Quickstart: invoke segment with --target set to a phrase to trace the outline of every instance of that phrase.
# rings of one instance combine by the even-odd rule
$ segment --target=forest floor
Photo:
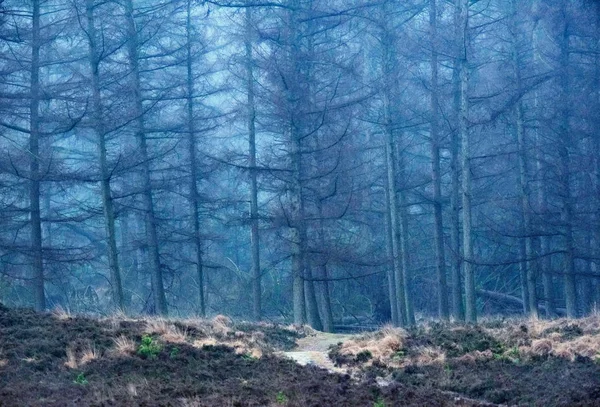
[[[272,406],[487,406],[498,405],[583,406],[600,405],[600,318],[571,321],[536,322],[497,322],[474,326],[432,324],[407,331],[391,328],[361,336],[322,334],[311,330],[265,324],[234,323],[222,315],[211,320],[134,319],[121,316],[102,319],[74,317],[64,313],[36,313],[30,310],[13,310],[0,306],[0,406]]]

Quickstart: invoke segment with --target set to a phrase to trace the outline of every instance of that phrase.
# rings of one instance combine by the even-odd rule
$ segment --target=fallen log
[[[523,302],[521,298],[506,294],[482,289],[478,289],[477,292],[478,295],[495,301],[504,303],[519,307],[522,309],[523,305]],[[563,316],[566,315],[566,309],[562,308],[556,308],[556,311],[559,316]],[[546,308],[544,304],[538,304],[539,309],[545,311]]]

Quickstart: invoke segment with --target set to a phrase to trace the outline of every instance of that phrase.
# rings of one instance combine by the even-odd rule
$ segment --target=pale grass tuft
[[[8,365],[8,360],[4,359],[0,359],[0,368],[4,367]]]
[[[374,359],[385,361],[392,359],[405,345],[407,337],[407,333],[402,329],[390,326],[385,326],[379,332],[348,340],[341,346],[340,353],[342,354],[355,356],[363,352],[369,352]]]
[[[600,334],[600,314],[598,314],[598,310],[595,309],[592,315],[586,318],[580,319],[579,323],[584,333],[589,334]]]
[[[80,361],[80,365],[84,365],[92,361],[100,358],[101,357],[101,353],[94,347],[96,346],[88,346],[81,354]]]
[[[127,386],[127,393],[132,397],[136,397],[138,396],[137,387],[136,385],[132,383],[128,383]]]
[[[71,348],[69,346],[66,350],[67,361],[63,364],[66,366],[71,369],[76,369],[78,366],[77,359],[75,353],[75,351]]]
[[[135,352],[136,345],[135,345],[134,341],[130,339],[123,335],[122,335],[117,338],[113,339],[115,346],[114,350],[116,354],[121,355],[127,355]]]
[[[256,331],[252,333],[251,340],[252,342],[257,343],[264,341],[265,337],[265,336],[264,332],[260,331]]]
[[[36,358],[32,357],[25,357],[27,358],[22,358],[21,360],[27,363],[36,363],[39,361]]]
[[[600,337],[588,335],[584,335],[567,342],[560,343],[555,345],[555,355],[568,358],[573,361],[578,356],[592,358],[600,353]]]
[[[62,320],[67,320],[71,318],[72,316],[69,310],[66,309],[59,305],[52,310],[52,313],[57,319]]]
[[[188,342],[189,337],[187,329],[183,329],[178,327],[174,325],[170,325],[169,329],[160,336],[165,342],[178,343],[184,343]]]
[[[413,350],[415,355],[411,358],[413,363],[419,366],[438,365],[443,365],[446,361],[446,353],[442,349],[438,347],[426,346],[417,347]]]
[[[467,353],[465,354],[460,356],[456,358],[456,360],[462,363],[469,365],[475,365],[477,361],[477,360],[476,356],[472,353]]]
[[[166,320],[162,318],[149,318],[145,320],[146,327],[145,325],[145,332],[149,334],[154,334],[163,335],[171,330],[171,324]]]
[[[549,322],[539,319],[535,318],[531,318],[528,322],[527,326],[529,330],[529,334],[534,338],[539,338],[546,329],[548,329]]]
[[[477,350],[467,353],[456,358],[456,360],[466,364],[472,365],[479,361],[486,361],[490,360],[494,358],[494,356],[491,350],[488,349],[484,351],[479,351]]]
[[[537,340],[533,340],[532,342],[531,349],[530,349],[532,353],[533,354],[537,356],[546,356],[550,354],[552,352],[553,348],[552,342],[548,339],[541,339]]]
[[[178,327],[173,323],[162,318],[154,318],[145,320],[146,325],[145,328],[145,332],[149,334],[158,334],[164,342],[184,343],[189,340],[189,335],[187,329],[183,329]]]
[[[187,398],[182,398],[178,400],[181,402],[181,407],[199,407],[202,405],[199,398],[191,398],[193,399]]]
[[[257,359],[262,358],[263,354],[263,351],[259,348],[252,348],[249,353],[251,357]]]
[[[217,315],[212,319],[211,324],[213,330],[216,334],[221,335],[227,335],[231,330],[230,328],[232,324],[232,320],[228,317],[223,315]]]
[[[214,346],[218,344],[217,340],[213,337],[207,337],[205,338],[197,339],[193,342],[193,346],[197,348],[202,348],[205,346]]]

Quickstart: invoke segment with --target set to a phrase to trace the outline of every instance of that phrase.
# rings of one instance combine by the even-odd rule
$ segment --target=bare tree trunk
[[[328,272],[327,267],[327,259],[325,254],[321,252],[318,257],[316,268],[316,276],[319,280],[317,286],[318,302],[320,306],[320,314],[324,332],[334,332],[333,321],[333,317],[331,303]],[[317,202],[319,219],[317,233],[317,239],[320,250],[325,250],[325,242],[323,218],[322,202],[319,198]]]
[[[96,134],[100,168],[100,179],[101,192],[108,252],[109,267],[111,280],[113,305],[118,310],[125,311],[125,306],[121,278],[116,237],[115,218],[110,182],[111,174],[108,167],[107,158],[107,152],[103,120],[99,68],[100,63],[94,19],[94,0],[86,0],[87,34],[89,49],[89,59],[92,77],[92,101],[94,128]]]
[[[299,104],[302,95],[295,94],[294,89],[287,89],[287,104],[291,107],[288,126],[289,144],[289,153],[291,164],[291,184],[289,189],[290,209],[289,221],[290,226],[291,259],[292,267],[293,289],[293,304],[294,324],[301,325],[307,322],[307,312],[305,289],[305,237],[303,213],[302,169],[301,136],[296,117],[300,110]],[[299,24],[296,18],[296,13],[300,6],[299,0],[288,0],[289,9],[287,13],[288,21],[287,41],[288,55],[294,71],[293,83],[297,83],[300,79],[301,75],[298,58],[301,36],[299,32]]]
[[[290,233],[292,264],[294,324],[301,325],[306,324],[306,312],[305,291],[304,278],[305,280],[304,266],[305,268],[303,240],[301,229],[301,224],[303,221],[301,218],[301,191],[300,168],[301,164],[299,140],[296,131],[292,130],[290,137],[290,143],[291,147],[290,152],[292,160],[292,187],[290,192],[291,210],[290,218],[291,217]]]
[[[396,303],[399,326],[405,326],[408,324],[407,315],[405,309],[406,305],[404,275],[402,268],[401,257],[401,249],[399,225],[399,211],[396,192],[396,181],[394,149],[393,137],[390,126],[385,126],[388,128],[386,132],[386,157],[388,200],[387,205],[389,213],[392,247],[394,276],[397,305]]]
[[[310,326],[316,330],[321,331],[323,330],[322,322],[320,317],[315,288],[310,261],[308,254],[308,234],[304,201],[303,191],[301,188],[300,195],[300,214],[299,223],[301,244],[300,244],[302,255],[302,263],[304,274],[304,288],[306,312],[307,321]],[[303,171],[299,170],[299,181],[304,178]],[[302,168],[301,162],[299,167]]]
[[[133,0],[125,0],[128,38],[128,56],[131,73],[131,85],[134,97],[135,133],[138,140],[141,157],[143,191],[142,196],[145,213],[147,240],[150,259],[150,270],[155,311],[165,317],[168,313],[168,307],[165,294],[160,258],[156,219],[152,194],[152,188],[150,174],[150,161],[148,152],[147,139],[144,122],[144,112],[142,102],[139,62],[139,41],[134,16]]]
[[[30,86],[30,136],[29,140],[30,168],[29,196],[30,200],[31,250],[33,258],[32,268],[33,272],[33,283],[35,307],[35,311],[44,311],[46,307],[43,259],[42,234],[40,203],[40,158],[39,154],[40,122],[39,114],[40,96],[40,50],[41,46],[40,29],[40,0],[32,0],[32,52]]]
[[[245,38],[247,94],[248,125],[249,147],[250,203],[251,239],[251,250],[253,305],[253,318],[257,321],[261,319],[261,279],[259,222],[258,199],[257,170],[256,169],[256,130],[255,123],[256,119],[255,96],[255,87],[253,67],[252,40],[252,7],[246,7],[245,14],[246,33]]]
[[[537,272],[536,267],[537,263],[534,259],[534,247],[531,224],[530,198],[531,194],[529,186],[529,160],[524,121],[524,108],[521,96],[523,93],[519,42],[523,37],[517,18],[517,7],[516,0],[511,0],[512,57],[513,67],[515,78],[515,92],[519,98],[515,106],[514,112],[515,128],[519,160],[519,174],[518,181],[520,193],[521,213],[521,229],[524,235],[521,242],[521,256],[523,260],[520,265],[521,271],[524,312],[535,318],[539,316],[538,311],[536,284]]]
[[[408,215],[406,194],[404,190],[401,190],[399,194],[399,208],[400,226],[399,230],[400,246],[400,257],[402,268],[404,287],[403,287],[405,302],[404,307],[406,315],[406,320],[408,325],[415,325],[415,319],[411,296],[410,283],[411,278],[410,273],[409,237],[408,232]],[[398,165],[398,174],[401,180],[405,180],[406,178],[405,164],[402,157],[396,157],[396,161]]]
[[[136,287],[138,286],[131,283],[137,278],[137,270],[136,257],[135,253],[132,253],[132,248],[129,242],[130,242],[132,238],[130,228],[129,212],[123,211],[119,218],[119,238],[120,266],[123,290],[123,300],[125,309],[132,309],[133,291],[126,287]]]
[[[583,260],[584,264],[583,275],[579,277],[578,282],[580,295],[579,296],[579,308],[581,312],[581,316],[588,316],[592,310],[594,278],[591,277],[591,273],[593,272],[592,261],[588,260]],[[585,241],[584,252],[591,255],[593,252],[592,246],[593,242],[593,231],[586,231]],[[593,190],[589,179],[586,179],[585,190]],[[591,213],[592,209],[593,208],[589,208]]]
[[[546,317],[551,318],[557,316],[554,298],[553,276],[550,272],[551,264],[551,258],[543,255],[549,252],[549,242],[546,236],[541,235],[535,242],[537,256],[543,256],[538,259],[536,267],[541,274],[544,300],[544,306]],[[539,110],[539,101],[540,97],[538,89],[534,88],[534,97],[535,121],[533,128],[533,135],[536,154],[535,158],[536,168],[536,172],[540,178],[544,172],[544,162],[545,160],[543,148],[542,138],[539,131],[539,118],[541,114]],[[539,66],[542,61],[539,50],[541,41],[541,34],[539,24],[535,23],[532,32],[531,38],[533,58],[535,65]],[[536,197],[538,216],[541,216],[547,205],[546,185],[544,179],[539,179],[537,185],[538,192]],[[532,7],[532,13],[538,13],[540,5],[538,0],[534,0]]]
[[[569,58],[569,25],[565,20],[560,39],[560,65],[559,88],[561,93],[560,100],[559,146],[558,146],[560,173],[561,195],[563,199],[561,214],[563,242],[565,252],[563,260],[565,300],[566,300],[567,317],[572,318],[577,317],[577,296],[575,276],[573,228],[573,207],[571,187],[571,170],[569,149],[572,143],[569,125],[570,110],[569,101]],[[567,5],[561,4],[563,15],[567,15]]]
[[[305,296],[307,319],[310,326],[316,330],[322,331],[323,327],[319,312],[314,283],[311,266],[305,251],[303,256],[305,263]]]
[[[465,280],[466,320],[470,322],[476,322],[477,318],[475,283],[475,274],[472,262],[473,258],[472,235],[471,185],[470,156],[470,142],[468,120],[469,109],[468,98],[468,88],[469,84],[467,46],[469,25],[468,20],[468,0],[458,0],[457,5],[459,7],[457,24],[458,38],[460,46],[459,63],[459,106],[458,131],[461,142],[461,162],[462,184],[461,192],[463,223],[463,232],[462,236],[463,248],[463,265]]]
[[[431,78],[430,115],[431,161],[432,169],[431,169],[433,189],[434,223],[434,235],[436,258],[436,269],[438,284],[438,314],[441,319],[445,320],[449,320],[449,309],[444,244],[443,221],[442,200],[440,166],[440,146],[439,123],[439,97],[438,52],[437,48],[438,44],[437,31],[437,0],[430,0],[429,16],[430,24],[431,50]]]
[[[596,27],[596,52],[594,62],[594,81],[596,92],[596,113],[595,122],[597,131],[593,140],[593,148],[595,152],[594,157],[594,170],[593,183],[595,183],[596,201],[595,216],[596,224],[593,235],[593,242],[597,248],[600,242],[600,201],[598,197],[600,197],[600,135],[598,129],[600,129],[600,2],[596,2],[596,19],[595,23]],[[594,286],[595,287],[594,294],[595,300],[594,311],[598,311],[600,306],[600,281],[596,278]],[[592,268],[595,272],[599,269],[597,260],[592,263]],[[593,253],[598,257],[598,250],[596,249]]]
[[[450,143],[451,161],[451,176],[450,215],[450,241],[451,255],[452,299],[452,313],[455,321],[465,321],[463,297],[462,262],[460,236],[460,191],[461,187],[460,176],[460,136],[457,123],[456,128],[452,130]],[[457,120],[459,115],[460,95],[459,64],[460,66],[460,47],[457,40],[453,65],[453,72],[452,79],[454,96],[453,103],[454,114]],[[456,32],[455,36],[458,40],[458,28],[459,8],[455,6],[455,11],[454,15]]]
[[[400,325],[400,318],[398,312],[398,304],[395,277],[395,258],[393,246],[393,227],[391,217],[390,193],[389,186],[384,187],[385,193],[385,204],[386,244],[388,259],[387,273],[388,291],[392,323],[395,327]],[[386,146],[386,177],[389,176],[387,173],[389,166],[387,159],[387,143]]]
[[[195,98],[194,86],[192,44],[192,25],[191,21],[192,13],[192,0],[187,0],[186,9],[186,57],[187,79],[186,83],[187,107],[188,143],[189,166],[190,170],[189,198],[193,228],[193,239],[195,252],[196,274],[198,281],[198,314],[203,317],[206,315],[204,287],[204,276],[202,252],[202,239],[200,227],[197,179],[198,179],[196,150],[196,132],[194,114],[194,96]]]

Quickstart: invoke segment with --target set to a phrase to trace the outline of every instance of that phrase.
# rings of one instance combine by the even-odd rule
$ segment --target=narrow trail
[[[292,359],[301,365],[307,365],[312,364],[332,372],[341,373],[346,373],[346,369],[337,367],[333,363],[328,356],[328,351],[329,347],[352,338],[353,335],[343,334],[322,333],[320,332],[315,335],[309,336],[302,338],[297,341],[297,347],[291,351],[280,353],[284,356]]]

